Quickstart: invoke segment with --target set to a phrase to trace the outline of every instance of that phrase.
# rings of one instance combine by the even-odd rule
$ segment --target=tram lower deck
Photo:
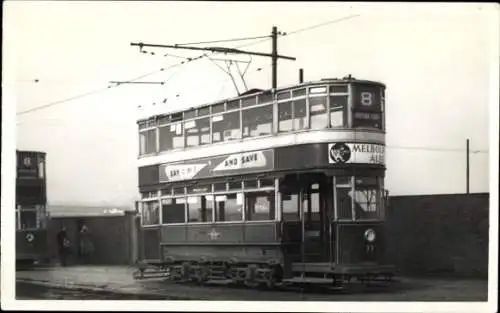
[[[383,169],[369,169],[356,176],[352,175],[352,170],[337,170],[333,172],[325,169],[299,172],[235,177],[224,183],[198,181],[196,185],[187,186],[184,194],[180,194],[182,186],[175,184],[166,192],[170,196],[149,203],[160,203],[162,212],[160,225],[147,225],[142,228],[143,260],[144,264],[156,265],[168,271],[172,278],[205,281],[209,279],[229,279],[247,284],[263,284],[272,285],[284,279],[296,277],[308,277],[321,278],[336,282],[349,280],[353,277],[363,280],[386,279],[393,275],[393,269],[384,257],[384,209]]]

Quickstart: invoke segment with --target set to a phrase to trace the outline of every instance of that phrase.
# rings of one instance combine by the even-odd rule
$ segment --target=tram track
[[[202,289],[216,288],[230,292],[232,290],[249,290],[258,292],[291,294],[294,293],[315,295],[341,294],[345,295],[350,294],[359,294],[401,291],[401,282],[397,280],[392,281],[389,283],[375,283],[365,284],[357,282],[346,283],[341,286],[333,286],[329,284],[301,283],[278,283],[272,287],[268,287],[263,285],[256,287],[250,287],[244,284],[236,283],[230,279],[224,280],[208,280],[202,284],[194,281],[176,281],[168,279],[162,279],[156,278],[155,281],[158,284],[176,285],[191,288]],[[137,280],[147,282],[150,280],[146,278]]]

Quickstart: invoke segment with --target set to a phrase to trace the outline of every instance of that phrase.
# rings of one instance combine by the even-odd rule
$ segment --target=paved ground
[[[16,280],[17,284],[16,293],[20,298],[52,298],[49,294],[39,291],[35,288],[31,288],[27,296],[29,286],[39,285],[39,290],[52,290],[71,290],[71,293],[58,292],[58,298],[77,297],[85,298],[85,294],[106,294],[100,299],[131,299],[123,295],[130,295],[137,299],[222,300],[246,300],[267,301],[271,300],[282,301],[292,300],[321,301],[487,301],[487,280],[432,279],[400,278],[392,287],[372,288],[358,288],[348,291],[332,290],[328,291],[322,290],[302,290],[270,291],[224,286],[213,284],[206,286],[191,285],[170,282],[163,279],[139,280],[134,280],[132,276],[133,268],[123,267],[76,266],[63,268],[59,267],[20,271],[16,272]]]

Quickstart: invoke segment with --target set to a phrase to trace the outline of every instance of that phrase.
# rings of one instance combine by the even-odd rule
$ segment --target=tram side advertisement
[[[380,144],[354,143],[330,143],[328,146],[328,154],[329,164],[344,164],[348,163],[367,164],[385,165],[385,146]]]

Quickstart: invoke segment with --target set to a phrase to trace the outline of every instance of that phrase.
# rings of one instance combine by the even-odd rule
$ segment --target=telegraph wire
[[[459,148],[446,148],[442,147],[442,148],[437,147],[407,146],[395,146],[387,145],[386,148],[395,149],[419,150],[431,151],[444,152],[465,152],[466,150],[467,149]],[[483,149],[480,149],[476,150],[470,150],[470,153],[489,153],[489,150]]]
[[[112,86],[108,86],[108,87],[95,90],[82,94],[59,100],[43,105],[35,107],[16,113],[16,115],[21,115],[29,113],[50,107],[88,96],[102,92],[103,92],[111,88],[121,86],[119,84]],[[194,61],[209,56],[205,53],[195,58],[185,58],[188,60],[182,62],[178,64],[174,64],[166,69],[164,68],[150,72],[144,74],[131,79],[127,80],[127,82],[135,81],[172,68],[183,65],[186,63]],[[282,36],[287,36],[295,34],[324,26],[330,24],[336,23],[341,21],[359,16],[360,15],[353,15],[346,17],[332,20],[300,29],[291,32],[285,33],[278,34]],[[265,38],[270,36],[262,36],[264,39],[254,42],[242,45],[235,47],[237,49],[249,46],[258,44],[270,40],[270,38]],[[214,52],[209,54],[215,54]]]

